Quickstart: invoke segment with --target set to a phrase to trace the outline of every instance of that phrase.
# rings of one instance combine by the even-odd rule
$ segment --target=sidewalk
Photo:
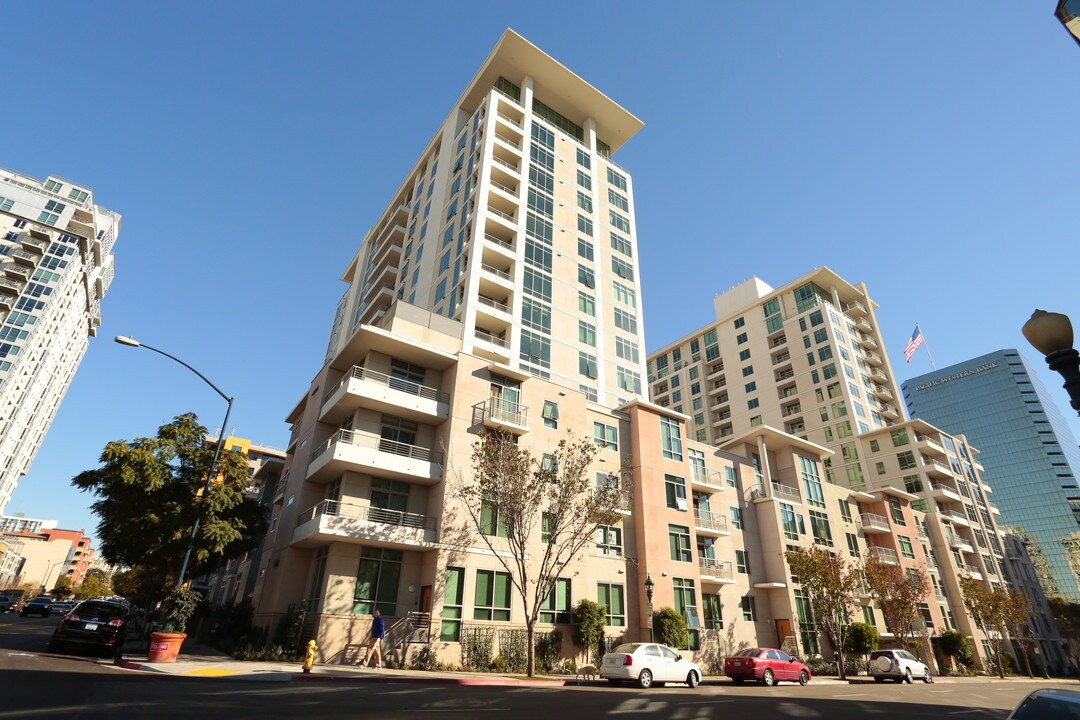
[[[477,686],[560,687],[568,686],[607,687],[604,680],[584,680],[563,676],[540,680],[523,680],[513,676],[485,673],[459,672],[435,672],[401,669],[366,669],[345,665],[315,665],[309,674],[302,673],[301,663],[257,662],[239,661],[213,648],[185,640],[182,652],[175,663],[147,663],[145,649],[126,648],[122,657],[115,662],[117,666],[131,670],[189,677],[227,678],[237,680],[285,683],[292,682],[390,683],[397,684],[433,684]],[[977,682],[996,682],[1039,683],[1046,685],[1075,682],[1064,678],[1043,679],[1012,676],[1006,678],[946,676],[935,678],[935,684],[947,684]],[[816,677],[810,682],[815,685],[874,684],[868,676],[854,676],[843,682],[834,677]],[[726,678],[712,676],[704,678],[703,685],[729,684]]]

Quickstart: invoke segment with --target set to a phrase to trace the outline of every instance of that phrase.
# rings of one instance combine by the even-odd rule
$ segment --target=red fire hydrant
[[[317,647],[315,640],[308,640],[304,662],[302,668],[303,673],[310,673],[312,668]]]

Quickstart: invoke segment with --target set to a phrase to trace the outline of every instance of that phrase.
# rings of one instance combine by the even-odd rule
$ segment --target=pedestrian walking
[[[357,663],[360,667],[367,667],[370,659],[373,653],[376,663],[375,668],[382,669],[381,645],[385,635],[385,623],[381,615],[380,610],[373,610],[373,616],[369,640],[368,644],[366,648],[363,660]]]
[[[598,659],[597,664],[599,665],[603,663],[603,658],[607,651],[607,644],[605,634],[603,630],[601,630],[598,642]]]

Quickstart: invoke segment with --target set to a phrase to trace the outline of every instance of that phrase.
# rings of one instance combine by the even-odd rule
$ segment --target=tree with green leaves
[[[985,634],[992,647],[996,669],[1000,678],[1004,679],[1005,662],[1003,654],[1005,640],[1015,622],[1026,623],[1027,609],[1026,599],[1017,591],[1010,589],[993,589],[982,581],[964,574],[959,580],[965,606],[972,618]]]
[[[887,626],[903,649],[914,645],[916,621],[921,617],[919,607],[929,596],[931,586],[928,573],[924,568],[906,568],[882,561],[877,555],[871,554],[864,564],[864,573],[867,587],[877,606],[883,614]]]
[[[597,650],[600,637],[606,624],[607,609],[594,601],[584,598],[575,606],[572,614],[573,632],[572,638],[574,645],[584,650],[586,661]]]
[[[223,448],[210,492],[202,492],[210,470],[215,448],[205,442],[207,431],[190,412],[159,428],[156,436],[108,442],[99,459],[102,466],[79,473],[71,484],[95,496],[91,508],[99,519],[96,533],[102,556],[112,564],[126,566],[137,572],[138,586],[151,604],[161,600],[172,590],[196,517],[201,521],[191,561],[189,576],[196,576],[212,568],[221,559],[241,555],[261,537],[267,525],[263,509],[243,494],[248,482],[247,462],[243,455]]]
[[[113,592],[108,574],[103,570],[99,568],[91,568],[87,572],[79,586],[75,590],[75,600],[83,600],[109,596]]]
[[[689,643],[689,630],[687,621],[684,615],[670,607],[662,607],[655,611],[652,618],[653,626],[653,634],[656,642],[676,648],[686,648]]]
[[[73,592],[73,585],[70,576],[63,574],[58,576],[53,588],[49,593],[53,597],[58,599],[70,596]]]
[[[866,656],[878,649],[880,642],[880,634],[874,626],[861,622],[853,622],[848,629],[845,648],[849,653]]]
[[[838,673],[841,680],[846,679],[844,656],[848,631],[851,621],[851,608],[855,602],[855,593],[862,583],[861,573],[858,568],[849,566],[841,556],[814,546],[808,548],[800,547],[787,551],[785,555],[792,575],[797,577],[810,605],[813,618],[799,618],[800,623],[815,622],[827,635],[838,657]]]
[[[460,501],[470,524],[507,573],[512,587],[521,600],[527,631],[527,675],[532,676],[535,670],[535,625],[543,608],[555,609],[555,595],[559,578],[567,566],[594,542],[598,527],[617,523],[621,492],[616,476],[610,482],[595,486],[592,479],[592,464],[598,449],[590,439],[563,439],[546,456],[538,458],[505,433],[483,431],[473,447],[471,478],[458,476],[454,493]]]
[[[1075,667],[1080,667],[1080,604],[1059,595],[1047,597],[1054,620],[1064,641],[1063,650],[1069,662]]]

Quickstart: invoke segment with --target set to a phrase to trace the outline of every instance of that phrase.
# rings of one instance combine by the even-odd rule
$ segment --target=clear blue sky
[[[958,2],[763,3],[730,1],[693,3],[562,2],[266,3],[8,3],[3,10],[5,33],[0,164],[37,177],[56,174],[94,187],[96,202],[124,214],[115,281],[103,305],[103,322],[34,465],[7,510],[60,520],[64,527],[93,529],[88,497],[70,487],[71,476],[94,465],[106,441],[152,434],[175,414],[194,410],[212,432],[220,425],[225,403],[188,371],[152,353],[118,346],[110,338],[125,333],[181,356],[237,399],[231,426],[256,442],[283,448],[289,434],[284,419],[320,366],[333,310],[345,287],[337,279],[373,221],[504,29],[512,27],[641,118],[647,126],[614,158],[634,174],[647,339],[652,350],[710,321],[712,297],[754,274],[777,286],[823,264],[869,286],[899,381],[931,369],[923,351],[906,367],[900,351],[919,320],[939,367],[1006,346],[1029,351],[1018,329],[1036,306],[1080,316],[1077,298],[1076,126],[1080,115],[1080,50],[1052,16],[1054,0]],[[1058,378],[1042,376],[1065,406]]]

